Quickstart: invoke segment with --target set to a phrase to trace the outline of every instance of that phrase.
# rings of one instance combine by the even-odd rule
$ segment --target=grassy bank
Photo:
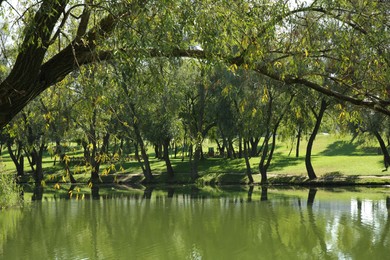
[[[389,172],[383,171],[383,155],[378,154],[378,145],[374,142],[361,142],[357,141],[351,142],[351,136],[343,137],[325,134],[320,134],[316,140],[313,150],[312,163],[319,179],[310,182],[306,177],[304,158],[306,146],[306,140],[302,141],[300,152],[300,156],[296,159],[293,147],[287,143],[279,142],[269,171],[269,182],[275,184],[326,185],[330,183],[343,185],[356,184],[390,184],[390,179],[386,178]],[[245,174],[245,163],[243,159],[229,159],[213,157],[200,161],[199,170],[201,178],[197,181],[201,184],[243,184],[248,182]],[[104,169],[110,165],[101,166],[102,171],[101,178],[103,182],[108,183],[116,182],[123,183],[134,183],[142,181],[142,173],[138,163],[133,160],[123,160],[115,163],[115,167],[108,173]],[[64,167],[58,164],[53,166],[54,159],[47,154],[44,159],[45,182],[50,183],[64,182]],[[175,178],[170,182],[177,183],[185,183],[190,182],[190,166],[187,157],[183,162],[179,153],[178,158],[171,157],[172,165],[175,172]],[[168,181],[165,171],[165,162],[154,158],[154,154],[150,153],[152,171],[155,175],[155,182],[160,183]],[[89,178],[89,170],[81,165],[73,164],[71,169],[76,180],[81,183],[85,183]],[[5,169],[9,172],[15,172],[13,164],[8,155],[3,152],[2,158],[5,164]],[[258,173],[259,157],[250,158],[253,173]],[[68,155],[74,158],[81,157],[82,151],[77,147],[73,147]],[[204,151],[207,151],[208,147],[216,147],[213,143],[206,142]],[[255,182],[260,182],[259,174],[254,175]],[[32,178],[28,174],[24,181],[31,182]],[[26,170],[28,165],[26,160]]]

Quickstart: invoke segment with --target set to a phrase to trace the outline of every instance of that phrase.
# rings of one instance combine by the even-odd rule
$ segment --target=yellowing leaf
[[[269,98],[268,96],[268,92],[266,88],[265,87],[263,92],[262,99],[263,104],[264,103],[268,102]]]
[[[231,85],[226,85],[228,86],[224,87],[221,93],[223,97],[227,97],[229,94],[231,89]]]
[[[250,116],[255,117],[256,113],[257,113],[257,109],[255,108],[253,108],[252,111],[252,115]]]
[[[282,67],[282,63],[278,61],[277,60],[274,64],[275,67],[277,68],[281,68]]]
[[[228,70],[234,73],[237,71],[238,67],[236,64],[231,64],[233,65],[229,66]]]

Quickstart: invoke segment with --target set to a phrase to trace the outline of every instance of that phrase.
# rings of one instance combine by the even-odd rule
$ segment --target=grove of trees
[[[216,140],[219,154],[229,158],[244,158],[247,166],[246,174],[253,183],[249,157],[260,156],[259,170],[263,183],[267,183],[267,171],[272,162],[278,137],[297,139],[297,157],[300,140],[305,133],[309,136],[305,162],[309,178],[314,179],[316,175],[311,162],[311,150],[325,113],[333,116],[340,131],[366,132],[377,138],[384,156],[385,168],[389,166],[390,124],[390,2],[361,0],[357,1],[341,0],[287,1],[283,0],[213,1],[209,0],[123,1],[76,0],[36,1],[17,2],[0,0],[0,112],[1,144],[6,146],[19,174],[23,174],[25,156],[38,184],[43,180],[42,160],[43,152],[48,149],[67,166],[68,159],[63,147],[66,141],[76,141],[83,147],[85,164],[90,167],[91,182],[98,182],[101,164],[111,164],[122,155],[125,145],[132,147],[146,181],[152,181],[153,175],[147,152],[147,144],[154,147],[156,156],[165,161],[167,174],[171,179],[174,175],[168,151],[184,149],[189,153],[192,180],[197,178],[199,162],[203,156],[202,144],[206,138]],[[67,169],[68,175],[72,182],[72,173]]]

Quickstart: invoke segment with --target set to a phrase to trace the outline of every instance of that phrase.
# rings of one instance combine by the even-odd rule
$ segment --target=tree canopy
[[[168,0],[164,1],[146,0],[118,1],[78,0],[37,1],[33,0],[17,4],[12,1],[0,1],[1,43],[0,127],[4,127],[16,114],[45,89],[61,81],[70,73],[89,63],[126,58],[138,62],[161,56],[176,58],[183,57],[199,58],[214,62],[221,62],[235,71],[238,67],[256,72],[289,85],[299,84],[334,98],[390,115],[390,49],[390,14],[390,3],[386,1],[352,1],[316,0],[308,2],[259,0],[255,1],[210,1]],[[332,84],[323,84],[327,80]]]

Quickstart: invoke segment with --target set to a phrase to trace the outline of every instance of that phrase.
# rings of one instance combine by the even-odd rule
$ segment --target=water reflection
[[[63,191],[55,191],[45,188],[41,203],[34,203],[21,209],[0,212],[0,224],[3,228],[0,244],[0,259],[260,259],[343,259],[387,258],[390,244],[390,197],[386,195],[386,189],[374,192],[332,192],[322,189],[276,189],[271,187],[223,188],[170,187],[162,189],[157,187],[138,189],[126,186],[108,187],[96,185],[95,189],[75,187],[63,187]],[[84,200],[75,200],[78,192],[83,193]],[[37,199],[34,188],[31,193],[31,198]]]

